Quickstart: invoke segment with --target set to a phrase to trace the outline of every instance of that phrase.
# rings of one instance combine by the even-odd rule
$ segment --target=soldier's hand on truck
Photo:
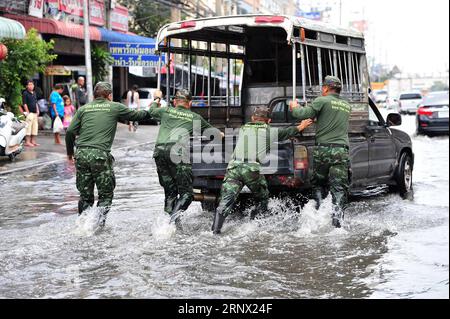
[[[303,120],[297,127],[297,128],[300,132],[302,131],[313,124],[313,120],[311,119],[305,119],[307,120]]]
[[[296,100],[294,100],[289,103],[290,109],[290,111],[293,111],[293,109],[298,107],[300,106],[298,101]]]
[[[156,90],[153,95],[154,97],[154,103],[155,101],[158,105],[159,106],[161,105],[161,101],[163,96],[163,94],[161,90]]]

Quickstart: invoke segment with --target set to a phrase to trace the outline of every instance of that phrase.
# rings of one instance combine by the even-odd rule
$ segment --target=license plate
[[[449,111],[442,111],[438,112],[438,117],[441,118],[449,118]]]

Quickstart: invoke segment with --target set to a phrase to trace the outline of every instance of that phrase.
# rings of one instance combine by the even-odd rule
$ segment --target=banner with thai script
[[[43,16],[43,14],[44,0],[30,0],[29,9],[29,15],[32,16],[40,18],[44,17]]]
[[[104,1],[102,0],[90,0],[90,8],[89,6],[90,17],[89,15],[91,25],[104,26],[105,24],[105,12]]]
[[[128,10],[127,8],[119,5],[116,5],[111,14],[111,25],[113,30],[128,32],[128,21],[129,17]]]
[[[155,54],[156,47],[155,44],[125,43],[113,42],[109,44],[109,51],[112,56],[114,60],[113,66],[120,67],[140,66],[145,67],[158,67],[159,55]],[[165,63],[165,59],[163,54],[162,62]]]

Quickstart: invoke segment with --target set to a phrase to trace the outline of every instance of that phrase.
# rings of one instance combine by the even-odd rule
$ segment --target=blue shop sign
[[[156,46],[155,44],[143,43],[128,43],[110,42],[109,45],[109,51],[112,56],[114,60],[113,66],[120,67],[140,66],[141,67],[158,67],[159,55],[155,54]],[[162,60],[165,64],[165,55]]]

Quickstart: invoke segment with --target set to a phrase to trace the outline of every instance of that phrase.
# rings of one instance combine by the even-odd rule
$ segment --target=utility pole
[[[86,85],[88,96],[88,102],[93,101],[93,89],[92,76],[91,53],[90,41],[89,18],[89,11],[88,0],[83,1],[84,34],[85,55],[86,73]]]
[[[107,0],[105,4],[106,13],[105,11],[106,28],[109,30],[112,30],[112,13],[113,9],[115,6],[115,0]],[[108,66],[107,82],[111,84],[113,88],[113,67],[112,65]]]

